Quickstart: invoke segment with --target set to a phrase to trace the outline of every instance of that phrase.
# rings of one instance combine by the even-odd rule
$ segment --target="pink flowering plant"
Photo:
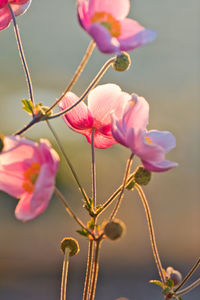
[[[31,0],[0,0],[0,30],[5,29],[12,22],[21,59],[24,68],[29,98],[22,100],[23,108],[30,116],[30,121],[22,128],[8,136],[0,135],[0,190],[19,200],[15,210],[15,215],[18,220],[25,222],[37,218],[46,210],[54,192],[62,203],[66,212],[72,217],[79,227],[78,231],[88,243],[88,257],[82,300],[95,300],[99,266],[99,256],[102,243],[107,239],[114,241],[122,237],[125,224],[116,217],[125,194],[125,190],[129,192],[133,190],[138,193],[145,210],[153,256],[158,271],[159,279],[150,281],[160,286],[165,300],[174,299],[179,299],[200,284],[200,278],[183,289],[182,287],[198,267],[200,263],[199,259],[183,280],[180,272],[171,267],[163,268],[158,249],[149,205],[142,186],[149,184],[153,172],[164,172],[177,167],[177,163],[166,159],[166,154],[176,146],[176,140],[173,134],[167,131],[149,130],[147,128],[149,121],[149,103],[142,97],[135,94],[130,94],[114,83],[108,83],[101,85],[97,85],[104,74],[111,66],[116,71],[122,72],[130,68],[130,57],[125,51],[133,50],[152,41],[155,37],[155,31],[144,28],[136,21],[127,17],[130,7],[130,0],[77,0],[77,13],[79,22],[82,28],[91,36],[92,40],[74,76],[60,97],[48,107],[44,104],[35,102],[30,74],[24,53],[19,30],[16,21],[16,17],[22,14],[29,8]],[[122,180],[122,184],[115,190],[111,196],[102,203],[97,203],[96,180],[95,147],[104,150],[116,144],[120,144],[129,149],[130,153]],[[48,140],[41,138],[39,143],[33,141],[22,136],[32,127],[41,122],[45,122],[53,135],[60,151],[72,174],[84,200],[84,208],[88,215],[88,223],[84,223],[71,208],[67,200],[56,185],[56,175],[59,167],[60,159],[58,154],[52,147]],[[91,148],[92,166],[92,190],[90,195],[87,194],[67,153],[56,132],[52,127],[51,120],[62,117],[67,126],[75,132],[85,136]],[[114,56],[107,60],[93,80],[80,97],[71,91],[89,59],[96,45],[102,53],[113,54]],[[71,257],[79,252],[78,242],[73,237],[65,237],[61,242],[61,248],[64,256],[61,286],[60,300],[66,300],[68,265]],[[99,216],[104,214],[109,206],[113,207],[111,213],[103,222],[99,222]],[[136,155],[143,163],[132,170],[132,163]],[[59,108],[57,112],[52,112],[55,107]],[[82,206],[82,198],[79,205]]]

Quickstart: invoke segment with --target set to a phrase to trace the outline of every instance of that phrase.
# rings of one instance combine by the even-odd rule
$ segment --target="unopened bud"
[[[126,187],[127,190],[131,190],[132,191],[134,189],[135,185],[135,181],[133,180],[131,180]]]
[[[125,229],[125,224],[121,221],[117,219],[116,219],[112,221],[107,223],[106,224],[104,228],[104,233],[110,240],[114,240],[119,239],[122,235]]]
[[[0,151],[1,153],[4,147],[4,135],[0,134]]]
[[[74,256],[74,255],[78,254],[78,253],[80,249],[79,250],[79,245],[77,241],[73,238],[69,237],[70,238],[64,238],[61,242],[61,249],[63,252],[64,254],[66,248],[70,249],[70,253],[69,254],[70,256]]]
[[[113,64],[113,67],[115,71],[122,72],[129,69],[129,68],[131,64],[131,60],[129,54],[125,52],[121,52],[123,53],[118,56],[117,56]]]
[[[136,170],[134,176],[135,182],[139,184],[140,185],[146,185],[150,182],[151,178],[151,172],[143,167],[144,166],[138,166]]]
[[[174,267],[168,267],[166,270],[166,272],[168,279],[172,280],[174,284],[174,287],[178,286],[182,281],[182,276],[180,272],[174,269],[172,268]]]

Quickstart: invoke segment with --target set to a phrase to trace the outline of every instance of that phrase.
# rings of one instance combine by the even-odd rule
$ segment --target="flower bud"
[[[113,64],[113,67],[115,71],[122,72],[129,69],[130,65],[131,65],[131,61],[130,57],[127,52],[122,52],[122,54],[116,57],[116,58]]]
[[[4,137],[1,133],[0,136],[0,151],[1,153],[4,147]]]
[[[110,240],[114,240],[119,239],[122,235],[125,229],[125,224],[121,221],[117,219],[114,220],[110,222],[107,222],[104,227],[104,233]]]
[[[135,187],[135,181],[133,180],[131,180],[126,187],[127,190],[131,190],[132,191]]]
[[[79,245],[77,241],[73,238],[69,237],[70,238],[64,238],[61,242],[61,251],[62,249],[63,253],[65,253],[65,249],[67,248],[71,250],[69,254],[70,256],[74,256],[74,255],[78,254],[78,253],[80,249],[79,250]]]
[[[174,287],[178,286],[180,284],[182,280],[182,276],[180,272],[174,269],[172,268],[174,267],[168,267],[166,270],[166,274],[168,278],[169,279],[173,281],[174,285]]]
[[[138,166],[136,170],[134,176],[135,182],[139,184],[140,185],[146,185],[150,182],[151,178],[151,172],[143,167],[144,166]]]

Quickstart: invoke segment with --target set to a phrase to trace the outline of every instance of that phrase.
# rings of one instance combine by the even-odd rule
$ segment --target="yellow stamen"
[[[105,27],[113,37],[118,37],[121,33],[121,26],[120,22],[113,17],[112,14],[105,12],[96,12],[91,19],[91,22],[94,23],[99,23]]]
[[[34,185],[38,177],[41,165],[37,162],[33,163],[32,163],[29,167],[24,173],[24,180],[23,187],[26,192],[31,193],[34,191]]]
[[[152,144],[152,139],[148,137],[145,137],[145,139],[148,144]]]

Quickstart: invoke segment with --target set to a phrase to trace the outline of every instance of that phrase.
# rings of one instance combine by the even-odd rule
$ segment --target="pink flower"
[[[40,144],[31,141],[19,136],[8,136],[4,138],[4,146],[3,150],[0,154],[0,189],[14,197],[20,198],[15,211],[16,216],[19,220],[26,221],[33,219],[42,213],[47,207],[54,190],[55,178],[59,163],[59,156],[52,148],[50,144],[47,140],[41,139]]]
[[[142,97],[138,97],[137,95],[133,94],[131,100],[127,104],[123,116],[119,119],[114,113],[112,116],[112,131],[113,135],[117,142],[129,148],[135,154],[139,156],[145,168],[151,171],[158,172],[162,172],[177,166],[177,163],[165,160],[165,154],[170,150],[175,147],[176,143],[175,137],[169,132],[165,131],[161,132],[156,130],[147,131],[146,127],[148,123],[149,111],[149,106],[146,100]]]
[[[111,1],[105,0],[78,0],[78,16],[80,24],[87,33],[92,37],[96,43],[100,51],[104,53],[114,53],[119,54],[123,51],[129,51],[146,44],[152,41],[155,37],[155,32],[144,28],[137,22],[133,20],[125,17],[129,14],[128,13],[130,8],[130,0],[115,0]]]
[[[94,146],[98,148],[106,148],[111,146],[116,143],[112,135],[111,128],[111,111],[115,111],[116,116],[120,117],[122,113],[124,104],[130,99],[130,95],[122,91],[121,91],[120,87],[114,84],[105,84],[95,88],[89,93],[88,98],[88,106],[82,102],[76,106],[70,111],[63,116],[66,123],[71,129],[86,136],[89,143],[91,143],[91,138],[92,130],[95,130],[94,139]],[[79,99],[76,95],[69,91],[60,103],[59,107],[62,111],[74,104]]]
[[[8,6],[9,3],[11,7],[16,17],[17,16],[23,14],[28,8],[30,5],[32,0],[0,0],[0,30],[2,30],[7,27],[8,27],[12,19],[12,17]]]

